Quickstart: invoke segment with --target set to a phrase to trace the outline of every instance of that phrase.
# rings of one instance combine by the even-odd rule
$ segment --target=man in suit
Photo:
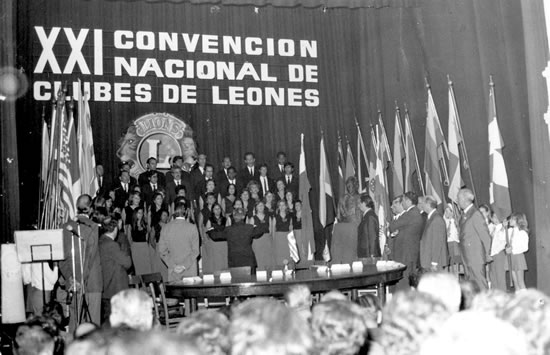
[[[459,238],[460,242],[459,245],[465,270],[465,275],[467,279],[476,282],[481,290],[486,290],[488,287],[488,282],[486,274],[485,265],[493,260],[489,254],[491,242],[490,233],[481,213],[473,204],[474,199],[474,195],[471,190],[464,188],[459,191],[457,198],[458,205],[463,211],[459,225]]]
[[[81,195],[76,202],[77,215],[75,220],[71,220],[63,225],[64,251],[66,259],[59,262],[59,269],[65,280],[68,292],[73,292],[72,301],[70,305],[70,314],[69,331],[74,332],[78,323],[78,319],[83,311],[82,306],[83,298],[81,293],[84,289],[86,302],[90,315],[90,321],[96,324],[101,324],[101,298],[103,286],[102,272],[98,244],[98,225],[89,218],[92,212],[91,206],[92,202],[91,195]]]
[[[125,171],[129,173],[130,178],[129,178],[131,187],[132,186],[138,186],[138,183],[136,178],[132,176],[131,171],[132,167],[135,163],[132,161],[124,161],[119,164],[119,172],[117,176],[116,176],[114,180],[118,180],[118,176],[120,176],[120,172]]]
[[[239,177],[243,185],[243,186],[247,186],[250,181],[253,180],[258,181],[259,173],[258,169],[255,165],[255,158],[254,153],[250,152],[246,152],[244,156],[245,167],[240,171]]]
[[[198,155],[196,164],[193,165],[190,172],[191,176],[191,180],[193,189],[195,189],[197,184],[200,182],[204,180],[205,169],[207,162],[207,158],[206,154],[200,154]]]
[[[197,276],[198,274],[197,259],[200,253],[199,244],[199,234],[196,226],[187,221],[187,207],[185,203],[178,203],[173,214],[177,217],[162,228],[158,245],[158,251],[162,259],[168,268],[168,281],[181,281],[182,277]]]
[[[416,206],[418,202],[418,198],[415,192],[408,192],[403,195],[402,204],[405,210],[399,218],[390,222],[389,230],[393,239],[393,251],[392,249],[393,260],[404,264],[407,268],[404,273],[403,277],[396,286],[396,290],[405,290],[409,288],[409,275],[416,274],[420,256],[420,241],[424,226],[424,221],[419,210]]]
[[[165,175],[160,172],[156,170],[157,163],[157,159],[153,157],[151,157],[147,159],[147,171],[144,172],[139,175],[138,180],[139,185],[142,186],[148,183],[149,173],[154,171],[158,173],[157,177],[159,186],[164,187],[165,185]]]
[[[276,156],[277,163],[276,164],[273,168],[271,172],[272,178],[275,181],[279,179],[280,178],[284,178],[285,172],[285,165],[287,162],[287,157],[285,152],[281,151],[279,151]]]
[[[206,184],[210,181],[214,181],[214,169],[212,165],[210,164],[206,164],[204,170],[204,176],[202,180],[197,182],[195,186],[195,196],[198,202],[199,197],[203,197],[206,192]],[[216,187],[216,191],[217,193],[217,189]]]
[[[379,225],[378,218],[374,211],[374,203],[371,197],[366,192],[360,196],[359,207],[362,213],[362,218],[358,228],[357,256],[360,258],[372,257],[380,257],[381,255],[379,237]]]
[[[132,261],[129,253],[122,250],[119,244],[115,240],[118,234],[118,220],[107,217],[103,223],[104,234],[99,239],[99,251],[103,277],[102,310],[102,321],[104,321],[110,316],[110,305],[111,297],[123,290],[129,288],[128,276],[127,271],[132,267]]]
[[[241,191],[244,187],[242,183],[237,175],[237,170],[233,167],[229,167],[227,171],[228,171],[228,178],[221,182],[219,186],[218,185],[218,189],[222,197],[228,196],[227,195],[227,190],[229,185],[231,184],[235,185],[236,191],[236,196],[240,196]]]
[[[141,192],[145,202],[149,206],[151,206],[153,202],[153,197],[156,191],[161,187],[158,181],[159,173],[155,170],[150,170],[147,177],[148,181],[147,183],[141,186]]]
[[[165,177],[165,181],[167,186],[169,182],[173,182],[174,181],[172,169],[176,167],[178,167],[183,170],[184,161],[182,156],[174,156],[172,159],[171,171],[166,172]]]
[[[228,179],[228,169],[232,166],[232,162],[230,158],[231,157],[225,157],[223,158],[222,163],[222,168],[217,172],[215,177],[215,181],[218,186],[222,184],[224,181]]]
[[[123,209],[126,205],[127,200],[128,202],[129,194],[134,190],[134,185],[131,184],[129,172],[123,169],[120,173],[118,180],[118,183],[113,186],[115,194],[114,206]]]
[[[447,267],[448,261],[447,236],[445,220],[443,218],[437,210],[437,201],[430,195],[424,197],[424,200],[422,206],[427,218],[420,243],[420,263],[423,270],[432,271],[441,271],[443,267]]]
[[[108,193],[112,183],[107,177],[104,172],[104,168],[102,164],[97,164],[96,167],[96,179],[98,183],[98,189],[96,193],[97,196],[106,196]]]
[[[169,205],[175,200],[177,194],[176,190],[178,186],[184,186],[187,194],[191,189],[191,185],[190,181],[182,179],[182,169],[177,166],[173,166],[171,172],[172,180],[167,181],[166,190],[166,199]]]
[[[296,199],[299,191],[299,179],[294,174],[294,166],[291,162],[287,162],[284,167],[285,171],[284,180],[286,188],[286,191],[291,191],[293,194]]]
[[[272,193],[276,192],[276,188],[275,183],[272,179],[269,178],[268,173],[268,168],[266,164],[262,164],[259,168],[259,179],[260,197],[263,198],[267,193],[268,192],[272,192]]]
[[[245,212],[243,208],[236,208],[233,212],[233,217],[235,221],[232,225],[221,230],[217,231],[213,229],[209,230],[208,233],[212,240],[219,241],[227,240],[228,252],[228,267],[237,267],[250,266],[253,271],[256,268],[257,264],[254,252],[252,248],[253,239],[261,237],[263,234],[268,232],[268,226],[254,226],[244,222]]]

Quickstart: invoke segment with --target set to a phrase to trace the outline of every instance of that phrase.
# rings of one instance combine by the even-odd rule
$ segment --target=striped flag
[[[87,194],[93,197],[99,189],[95,168],[95,157],[91,121],[89,104],[87,94],[83,95],[80,91],[78,94],[78,130],[77,134],[78,140],[78,161],[81,174],[81,191],[83,194]],[[79,79],[78,91],[82,90]]]
[[[326,156],[324,141],[324,137],[322,135],[320,143],[320,171],[319,184],[320,188],[319,199],[319,219],[322,226],[325,227],[333,223],[335,214],[334,207],[334,197],[331,184],[330,173]]]
[[[299,162],[299,190],[298,197],[302,202],[302,217],[301,221],[302,225],[302,238],[308,246],[307,254],[308,256],[308,260],[314,260],[315,247],[314,232],[312,217],[312,212],[309,198],[309,194],[311,187],[307,174],[304,144],[304,134],[301,134],[301,150]]]
[[[393,196],[394,197],[404,194],[403,164],[403,160],[405,156],[405,145],[403,139],[403,133],[402,129],[401,124],[400,112],[398,107],[396,107],[394,130],[393,158],[392,190]]]
[[[379,141],[378,143],[377,131],[375,127],[371,127],[371,141],[369,153],[369,181],[368,192],[371,197],[375,199],[375,188],[376,166],[378,157]]]
[[[355,176],[356,171],[355,170],[355,164],[352,153],[351,147],[349,141],[347,143],[346,161],[345,168],[345,172],[344,177],[346,182],[349,177]]]
[[[446,156],[447,148],[436,109],[430,89],[428,87],[428,98],[426,124],[425,147],[424,169],[426,189],[426,194],[434,197],[438,204],[444,202],[444,196],[443,183],[448,184],[448,176],[446,170]]]
[[[387,219],[391,214],[388,190],[387,177],[386,171],[389,154],[389,148],[387,145],[387,137],[385,137],[385,131],[382,120],[376,127],[376,140],[378,144],[376,152],[376,174],[374,180],[374,201],[379,224],[379,234],[381,250],[384,250],[384,245],[386,241],[386,235]]]
[[[457,196],[459,191],[463,185],[463,181],[461,176],[460,157],[460,150],[459,146],[464,144],[463,138],[461,134],[461,130],[459,124],[458,111],[452,85],[449,85],[448,95],[449,105],[448,131],[449,165],[449,187],[448,196],[453,202],[458,203]]]
[[[405,114],[404,118],[405,128],[405,165],[404,188],[404,192],[413,191],[419,195],[425,195],[424,185],[422,181],[421,171],[419,165],[416,149],[412,128],[410,123],[409,114],[407,109],[405,106]]]
[[[359,187],[359,192],[361,193],[369,190],[368,185],[369,183],[365,184],[367,180],[364,175],[363,170],[363,165],[367,170],[370,166],[366,148],[363,140],[360,127],[356,121],[357,131],[357,175]]]
[[[490,201],[492,209],[497,215],[500,221],[510,215],[512,211],[507,174],[502,152],[504,145],[500,132],[497,119],[496,104],[495,100],[494,85],[491,78],[489,98],[489,121],[488,130],[489,142],[490,176],[491,180],[490,185]]]
[[[345,169],[345,160],[341,137],[339,135],[338,140],[338,160],[337,158],[338,164],[338,200],[342,199],[346,192],[345,189],[345,179],[344,175]]]
[[[74,122],[72,115],[72,110],[68,111],[70,116],[66,117],[65,110],[65,106],[61,104],[61,118],[62,128],[61,137],[62,141],[60,154],[59,171],[59,175],[61,202],[64,213],[61,217],[63,223],[76,216],[75,202],[80,194],[80,177],[78,163],[78,159],[76,137]]]

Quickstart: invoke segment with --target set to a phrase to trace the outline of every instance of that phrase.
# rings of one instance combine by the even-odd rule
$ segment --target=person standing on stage
[[[359,208],[363,215],[360,223],[358,227],[357,240],[357,257],[361,258],[372,257],[380,257],[381,255],[379,237],[379,227],[378,218],[374,211],[374,203],[371,197],[367,194],[362,194],[360,197]]]
[[[430,195],[424,197],[423,209],[427,216],[426,222],[420,243],[420,263],[423,270],[428,271],[440,271],[448,265],[448,259],[447,236],[446,225],[444,220],[437,210],[437,201]]]
[[[417,206],[418,200],[416,193],[412,192],[408,192],[403,195],[402,201],[402,205],[405,211],[395,220],[391,221],[389,227],[393,241],[393,245],[392,256],[394,260],[404,264],[407,268],[404,273],[403,277],[396,286],[397,290],[401,290],[408,289],[409,285],[409,275],[416,273],[420,256],[420,241],[424,226],[424,220]]]
[[[100,324],[101,318],[101,297],[103,289],[103,283],[98,240],[98,225],[89,218],[92,211],[91,206],[92,200],[91,196],[84,194],[77,199],[77,215],[75,220],[67,222],[63,227],[65,255],[66,259],[59,262],[59,269],[65,280],[68,292],[73,293],[70,308],[70,315],[69,330],[73,333],[82,318],[86,320],[87,312],[81,317],[82,311],[87,309],[82,307],[84,292],[90,321],[96,324]]]
[[[200,253],[199,244],[199,234],[196,226],[187,221],[187,207],[185,203],[178,203],[175,207],[174,215],[175,219],[162,228],[158,245],[158,251],[162,259],[168,267],[168,281],[178,281],[187,276],[198,276],[197,259]]]
[[[460,246],[466,278],[476,283],[482,291],[488,289],[488,282],[486,274],[485,265],[493,260],[490,255],[491,238],[488,227],[482,215],[477,208],[473,205],[474,195],[471,190],[464,188],[459,191],[457,198],[459,206],[463,211],[459,224],[459,232]]]
[[[243,186],[247,186],[250,180],[259,181],[259,171],[255,164],[255,155],[251,152],[247,152],[244,156],[245,167],[241,171],[239,175],[240,180]]]

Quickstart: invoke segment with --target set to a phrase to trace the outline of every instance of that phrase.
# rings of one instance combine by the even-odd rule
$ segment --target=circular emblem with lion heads
[[[134,162],[130,172],[132,176],[136,177],[146,170],[147,160],[151,157],[157,158],[157,169],[163,171],[170,170],[170,159],[178,155],[183,157],[185,162],[192,162],[197,153],[192,128],[182,120],[168,113],[151,113],[140,117],[131,123],[120,142],[120,146],[117,152],[117,156],[123,161]]]

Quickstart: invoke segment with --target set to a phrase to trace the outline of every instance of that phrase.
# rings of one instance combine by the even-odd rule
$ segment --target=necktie
[[[290,184],[290,178],[291,177],[287,176],[287,184]]]
[[[253,176],[254,175],[253,168],[249,168],[250,174]]]
[[[125,183],[123,184],[124,190],[125,192],[129,192],[128,191],[127,183]]]
[[[265,177],[262,177],[262,185],[263,191],[264,197],[267,191]]]
[[[176,186],[179,186],[180,184],[180,180],[176,180]]]
[[[157,188],[157,185],[155,184],[153,184],[153,190],[154,192]]]

